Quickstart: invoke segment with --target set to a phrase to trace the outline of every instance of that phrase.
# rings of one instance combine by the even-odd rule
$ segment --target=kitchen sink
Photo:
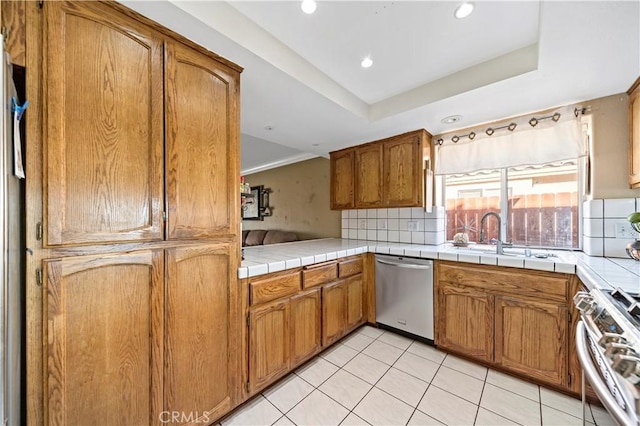
[[[453,246],[446,250],[447,252],[464,254],[483,255],[489,254],[493,255],[497,255],[495,246],[491,245],[474,245],[467,247],[459,247]],[[557,255],[543,251],[537,251],[531,250],[530,256],[526,256],[524,248],[504,248],[504,253],[500,256],[521,257],[523,258],[528,257],[542,259],[553,257],[557,257]]]

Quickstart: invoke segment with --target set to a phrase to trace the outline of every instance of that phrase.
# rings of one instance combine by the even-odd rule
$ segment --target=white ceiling
[[[463,21],[452,17],[458,1],[319,1],[317,11],[311,15],[302,14],[299,1],[132,1],[122,3],[244,67],[241,86],[242,171],[258,170],[326,153],[341,148],[424,127],[433,134],[571,103],[580,102],[625,91],[640,74],[640,1],[476,1],[476,11]],[[441,118],[456,114],[464,116],[458,124],[442,124]],[[375,64],[366,70],[359,67],[360,59],[370,54]]]

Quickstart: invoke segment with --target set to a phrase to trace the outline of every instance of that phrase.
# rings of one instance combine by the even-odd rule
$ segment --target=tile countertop
[[[450,244],[436,246],[346,239],[328,238],[270,245],[244,247],[245,258],[238,271],[238,278],[245,278],[326,261],[368,252],[422,258],[446,260],[566,273],[577,273],[581,280],[589,287],[611,288],[620,287],[628,291],[640,293],[640,263],[630,259],[591,257],[579,252],[533,249],[533,254],[546,253],[554,256],[543,259],[532,257],[498,255],[481,250],[454,247]]]

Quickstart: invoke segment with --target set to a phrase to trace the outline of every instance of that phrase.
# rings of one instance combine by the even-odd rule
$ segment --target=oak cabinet
[[[27,301],[27,315],[40,323],[27,333],[27,411],[33,424],[159,424],[165,411],[182,413],[181,422],[212,423],[234,408],[241,398],[243,312],[237,282],[239,258],[239,196],[236,184],[239,173],[239,76],[241,68],[114,2],[55,1],[42,3],[42,21],[30,26],[29,64],[40,64],[27,72],[27,89],[38,94],[27,134],[28,181],[27,188],[27,226],[44,231],[33,243],[34,258],[43,268],[46,285],[41,300],[32,292]],[[30,2],[30,14],[39,6]]]
[[[501,296],[495,296],[495,362],[509,369],[543,381],[559,384],[564,384],[567,377],[568,359],[568,307],[536,300],[526,300],[513,297]]]
[[[569,275],[520,269],[444,262],[437,263],[436,282],[436,345],[440,347],[546,384],[552,385],[568,390],[575,390],[569,366],[570,330],[571,319],[569,315],[571,285]]]
[[[338,340],[356,327],[364,322],[363,295],[364,297],[362,275],[356,275],[349,278],[332,283],[324,285],[322,289],[322,343],[325,347]]]
[[[292,328],[290,333],[291,339],[290,347],[291,353],[291,365],[295,366],[308,359],[319,351],[321,347],[321,292],[320,288],[314,288],[300,293],[290,298],[290,311]]]
[[[355,209],[355,149],[341,151],[330,156],[331,197],[330,198],[331,209]]]
[[[640,188],[640,79],[639,77],[629,90],[629,148],[628,152],[629,160],[629,183],[632,188]]]
[[[46,347],[44,362],[46,367],[44,401],[44,423],[55,425],[81,425],[94,424],[98,421],[105,424],[156,424],[159,414],[163,409],[163,375],[164,293],[163,276],[164,262],[162,250],[145,250],[125,254],[52,259],[44,261],[44,278],[45,310],[43,316]]]
[[[239,374],[240,370],[238,337],[242,318],[236,306],[238,296],[235,281],[230,278],[238,273],[231,266],[232,246],[228,244],[212,244],[166,249],[165,335],[164,382],[165,411],[191,413],[198,417],[195,423],[211,421],[230,411],[236,401],[235,394],[240,385]]]
[[[331,209],[398,207],[417,207],[423,205],[425,184],[423,176],[426,160],[432,158],[431,136],[424,129],[330,153],[331,161]]]
[[[355,182],[356,208],[375,208],[383,206],[383,148],[382,143],[374,143],[357,147],[355,151]]]
[[[56,2],[46,2],[44,7],[47,51],[56,52],[45,57],[45,143],[45,234],[48,245],[155,240],[163,239],[162,209],[164,204],[163,173],[163,40],[151,29],[98,2]]]
[[[493,356],[494,312],[493,306],[494,298],[486,293],[470,288],[442,282],[438,287],[437,293],[439,309],[438,318],[439,332],[437,341],[438,345],[457,351],[465,353],[472,357],[486,361],[492,361]]]
[[[252,393],[262,388],[289,370],[290,362],[290,329],[289,318],[290,304],[289,300],[285,299],[262,306],[250,309],[249,314],[249,374],[248,391]]]

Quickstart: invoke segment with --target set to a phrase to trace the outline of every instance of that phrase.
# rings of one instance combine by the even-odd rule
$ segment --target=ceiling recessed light
[[[373,63],[372,59],[368,56],[361,61],[361,67],[366,68],[372,67]]]
[[[461,5],[457,7],[454,13],[454,16],[459,19],[462,19],[470,15],[474,9],[474,4],[471,2],[466,2],[461,4]]]
[[[316,2],[313,0],[303,0],[301,6],[302,11],[307,14],[311,14],[315,12],[317,7]]]
[[[273,126],[269,125],[265,126],[264,129],[268,131],[272,131],[273,130]]]
[[[455,123],[459,122],[462,118],[462,116],[460,115],[451,115],[453,116],[449,116],[442,119],[441,122],[447,124]]]

